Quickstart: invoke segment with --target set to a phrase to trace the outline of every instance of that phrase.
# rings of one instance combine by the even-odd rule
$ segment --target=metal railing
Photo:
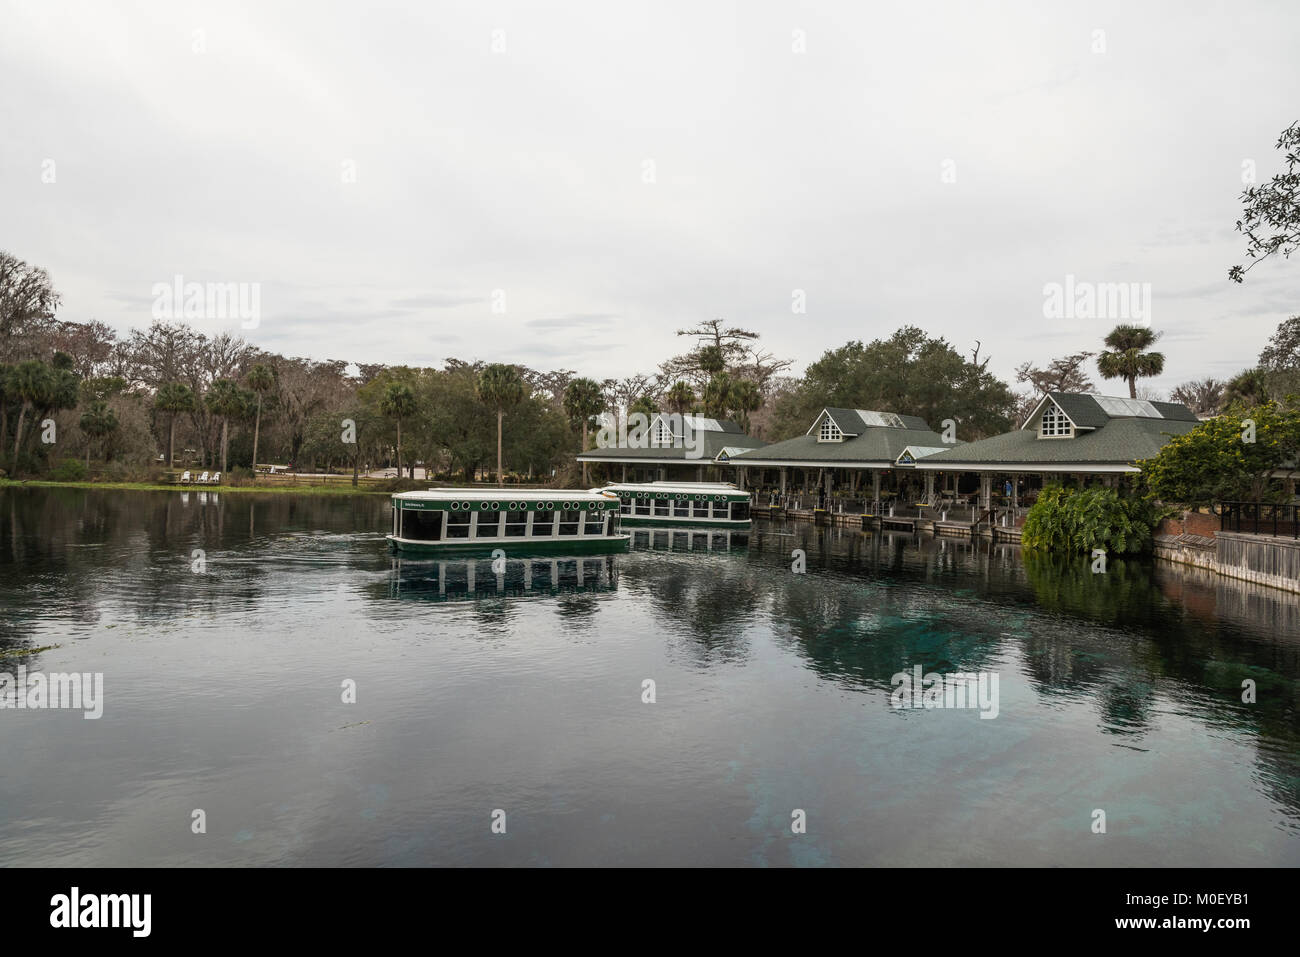
[[[1276,536],[1290,535],[1294,539],[1300,539],[1300,517],[1296,503],[1264,503],[1235,501],[1237,502],[1220,502],[1217,507],[1220,517],[1222,530]]]

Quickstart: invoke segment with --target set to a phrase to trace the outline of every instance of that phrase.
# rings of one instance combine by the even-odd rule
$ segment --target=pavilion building
[[[733,421],[692,414],[673,414],[658,412],[650,417],[648,428],[641,433],[620,438],[617,445],[590,449],[579,454],[576,461],[608,466],[607,477],[621,482],[679,481],[738,481],[742,478],[732,463],[736,456],[766,446],[765,442],[747,434]]]
[[[1021,492],[1043,487],[1045,481],[1075,481],[1081,485],[1092,478],[1117,487],[1123,477],[1139,473],[1138,462],[1155,456],[1172,437],[1188,432],[1199,424],[1198,416],[1182,404],[1077,393],[1052,392],[1045,395],[1018,430],[926,454],[917,460],[915,467],[920,472],[947,477],[960,473],[979,476],[979,506],[986,510],[994,505],[995,489],[1008,505],[1018,509]]]
[[[935,496],[933,472],[917,478],[914,464],[933,454],[960,444],[955,441],[947,442],[920,417],[884,412],[826,407],[820,412],[804,435],[732,456],[732,463],[743,468],[745,486],[779,492],[783,502],[791,493],[810,497],[810,504],[827,503],[836,489],[865,499],[868,485],[874,511],[879,513],[882,496],[882,478],[886,480],[885,497],[932,500]]]

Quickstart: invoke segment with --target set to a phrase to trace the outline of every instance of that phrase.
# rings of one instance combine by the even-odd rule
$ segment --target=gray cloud
[[[1300,262],[1263,264],[1239,287],[1224,278],[1245,248],[1232,226],[1240,212],[1242,162],[1255,160],[1261,180],[1277,170],[1276,135],[1297,117],[1299,7],[1250,1],[1189,16],[1178,1],[1068,9],[1024,1],[1002,5],[694,4],[669,0],[642,9],[587,2],[448,6],[401,2],[359,12],[307,2],[192,7],[151,0],[128,5],[13,0],[0,33],[0,115],[7,117],[0,180],[6,249],[49,268],[63,296],[63,319],[102,319],[121,329],[149,322],[149,285],[172,278],[262,283],[265,318],[248,339],[292,354],[370,362],[423,362],[445,357],[570,366],[597,379],[648,370],[683,347],[674,330],[715,316],[762,332],[764,347],[803,366],[827,349],[915,323],[966,351],[979,339],[995,373],[1099,345],[1107,324],[1045,320],[1042,287],[1069,274],[1095,282],[1151,282],[1155,325],[1166,333],[1167,371],[1155,388],[1252,362],[1280,317],[1299,311]],[[796,289],[806,297],[807,313],[791,312]],[[1094,30],[1105,29],[1105,53],[1094,53]]]

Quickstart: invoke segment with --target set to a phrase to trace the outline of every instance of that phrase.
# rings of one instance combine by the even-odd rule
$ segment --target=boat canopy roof
[[[506,487],[490,489],[478,488],[440,488],[417,491],[393,493],[393,499],[428,501],[471,502],[476,504],[509,501],[520,502],[558,501],[565,502],[603,502],[617,497],[601,490],[515,489]]]
[[[732,500],[746,500],[750,498],[750,493],[740,489],[732,483],[678,482],[654,482],[650,483],[612,483],[601,489],[592,490],[610,493],[628,492],[635,493],[642,497],[648,497],[642,493],[647,493],[651,497],[676,497],[700,495],[725,495]]]

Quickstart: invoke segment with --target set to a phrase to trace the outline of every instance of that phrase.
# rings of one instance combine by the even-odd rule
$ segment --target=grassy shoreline
[[[353,488],[350,483],[320,484],[196,485],[187,485],[132,482],[58,481],[43,479],[18,480],[0,477],[0,489],[13,488],[46,488],[141,491],[200,491],[230,493],[251,493],[317,495],[393,495],[393,490],[363,485]],[[406,490],[422,490],[433,487],[438,487],[437,483],[416,482]],[[476,491],[501,493],[498,486],[471,486]],[[547,486],[507,486],[507,488],[543,488]],[[447,486],[461,488],[465,486]]]
[[[0,489],[11,488],[47,488],[142,491],[200,491],[234,493],[358,495],[390,495],[394,493],[382,489],[362,487],[353,488],[350,484],[340,485],[214,485],[185,485],[127,482],[104,482],[82,481],[68,482],[48,480],[17,480],[2,477],[0,481]]]

